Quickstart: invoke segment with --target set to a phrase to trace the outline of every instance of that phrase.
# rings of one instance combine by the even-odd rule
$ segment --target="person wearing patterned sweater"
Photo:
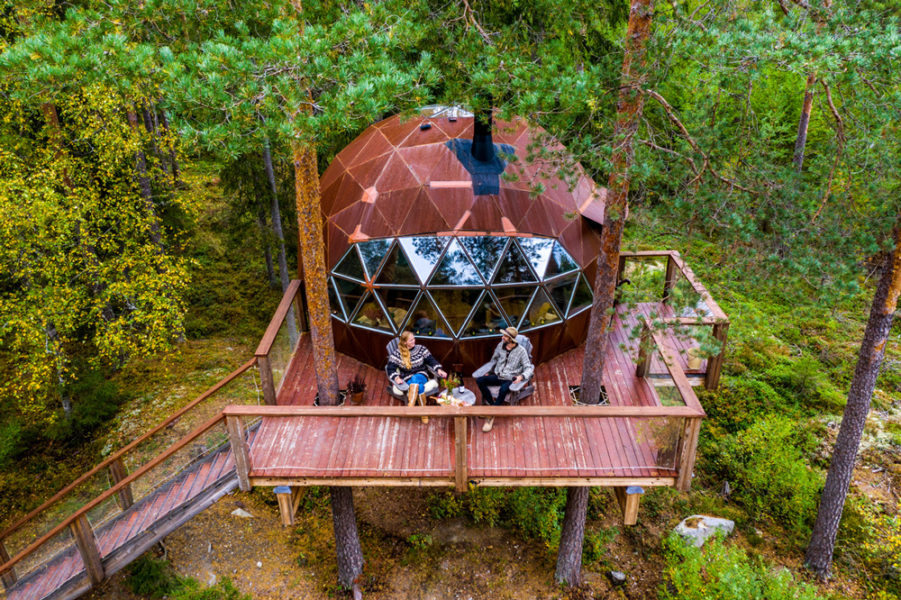
[[[438,376],[443,378],[447,377],[447,373],[426,347],[416,344],[414,333],[405,330],[399,337],[399,342],[396,348],[389,352],[386,372],[395,389],[399,394],[407,391],[409,385],[418,385],[418,393],[424,393],[429,378],[428,369],[433,370]]]

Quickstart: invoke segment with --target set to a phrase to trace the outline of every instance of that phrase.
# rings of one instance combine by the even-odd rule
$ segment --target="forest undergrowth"
[[[674,233],[653,209],[632,210],[624,250],[677,248],[732,321],[724,373],[719,391],[700,393],[707,416],[702,428],[693,490],[685,495],[668,488],[649,489],[642,499],[637,527],[617,524],[618,506],[607,490],[592,489],[583,557],[587,586],[567,593],[553,586],[551,573],[565,504],[564,490],[476,488],[463,495],[444,491],[420,492],[410,510],[422,516],[412,524],[377,515],[396,511],[391,490],[365,497],[370,507],[361,511],[369,597],[393,597],[392,574],[414,571],[420,586],[435,586],[436,573],[461,556],[459,542],[442,538],[441,528],[461,524],[464,537],[486,527],[503,530],[505,543],[522,545],[531,565],[529,589],[545,597],[605,597],[619,593],[603,577],[610,570],[624,570],[630,579],[626,597],[695,598],[745,598],[759,592],[768,598],[852,597],[885,600],[901,598],[901,518],[898,513],[898,491],[901,484],[901,351],[895,344],[888,349],[838,539],[834,578],[824,584],[812,582],[801,565],[863,330],[871,287],[839,304],[823,305],[803,281],[789,286],[735,265],[736,248],[724,248],[692,231]],[[133,361],[116,373],[99,373],[84,381],[83,414],[68,430],[30,431],[0,416],[0,510],[4,523],[34,506],[83,471],[161,420],[249,358],[281,294],[270,287],[252,227],[238,226],[211,171],[187,175],[188,190],[203,199],[187,248],[193,262],[185,340],[173,355]],[[286,542],[321,595],[337,595],[327,496],[318,489],[306,490],[300,525],[284,534]],[[147,557],[121,577],[138,597],[238,597],[247,590],[219,581],[214,591],[178,574],[181,565]],[[684,548],[667,535],[679,520],[697,512],[734,519],[738,533],[699,552]],[[490,577],[468,589],[479,597],[504,597],[498,587],[518,581],[495,571],[495,588]],[[259,500],[275,516],[272,497]]]

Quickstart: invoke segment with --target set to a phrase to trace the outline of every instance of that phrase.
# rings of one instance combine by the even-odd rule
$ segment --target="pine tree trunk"
[[[797,172],[801,172],[803,163],[810,117],[812,109],[813,97],[813,91],[816,81],[815,74],[811,73],[807,79],[805,93],[802,107],[802,111],[799,119],[798,130],[794,150],[793,164]]]
[[[294,168],[299,242],[305,277],[305,284],[310,322],[310,333],[319,398],[323,405],[337,405],[338,393],[337,364],[331,322],[327,285],[327,271],[324,257],[319,182],[315,149],[302,146],[295,141],[292,148]]]
[[[837,438],[806,557],[807,566],[821,579],[828,576],[836,538],[845,500],[850,484],[862,434],[888,339],[901,288],[901,225],[897,225],[894,234],[895,248],[885,259],[884,268],[872,304],[841,424]]]
[[[362,572],[364,561],[355,520],[355,516],[352,492],[352,487],[329,487],[333,519],[333,524],[336,547],[339,583],[346,588],[353,588]]]
[[[581,401],[596,404],[600,399],[607,335],[612,315],[622,233],[626,216],[631,167],[634,161],[634,151],[632,140],[640,122],[643,106],[642,85],[646,44],[650,34],[653,0],[632,0],[630,10],[614,132],[614,150],[612,156],[612,169],[609,177],[598,265],[593,288],[594,299],[586,338],[581,385]],[[558,582],[574,586],[580,583],[581,555],[588,489],[568,488],[567,503],[557,562],[556,577]]]
[[[578,586],[581,582],[581,561],[588,499],[590,488],[586,487],[569,487],[567,491],[567,500],[565,508],[565,515],[562,529],[555,575],[555,581],[559,584],[566,584],[570,586]]]
[[[163,129],[165,129],[167,133],[167,143],[169,144],[169,160],[171,168],[171,171],[174,187],[180,187],[178,163],[173,141],[168,137],[171,133],[168,120],[164,111],[160,111],[160,119]]]
[[[260,204],[257,204],[257,223],[262,237],[265,263],[266,263],[267,273],[270,286],[274,288],[280,284],[275,273],[269,241],[268,228],[266,220],[264,207]]]
[[[273,232],[278,243],[278,254],[279,274],[283,293],[287,290],[290,280],[286,258],[286,251],[278,198],[277,188],[268,140],[264,140],[263,159],[271,193],[271,215]],[[286,319],[290,343],[292,351],[298,340],[298,333],[293,309],[288,311]]]

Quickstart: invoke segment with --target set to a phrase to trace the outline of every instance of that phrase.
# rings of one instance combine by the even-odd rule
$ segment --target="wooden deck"
[[[599,485],[673,485],[676,475],[675,439],[663,445],[658,438],[666,418],[614,417],[587,418],[519,416],[519,407],[505,407],[490,434],[481,432],[482,420],[467,416],[465,443],[468,481],[482,485],[549,485],[579,481]],[[432,417],[427,424],[409,417],[280,416],[263,418],[257,439],[250,449],[250,481],[255,485],[313,485],[333,483],[352,485],[453,485],[455,465],[454,418]],[[637,341],[628,339],[627,328],[617,319],[604,367],[604,382],[611,407],[658,407],[662,406],[652,379],[636,376]],[[520,407],[559,407],[571,405],[568,386],[580,384],[584,349],[576,348],[536,368],[536,392],[521,403]],[[304,335],[278,393],[278,405],[312,406],[316,390],[309,339]],[[367,383],[367,406],[399,406],[398,402],[387,394],[385,373],[342,354],[338,358],[339,382],[343,384],[361,374]],[[691,341],[671,339],[672,349],[687,349]],[[477,391],[474,381],[468,378],[463,381],[468,388]],[[685,357],[674,354],[685,369]],[[662,363],[650,370],[665,372]]]

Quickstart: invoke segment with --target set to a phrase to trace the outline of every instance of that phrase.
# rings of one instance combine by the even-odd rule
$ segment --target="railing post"
[[[675,283],[677,267],[672,255],[667,253],[667,260],[665,272],[665,277],[662,300],[662,304],[667,304],[670,299],[671,293]]]
[[[712,390],[717,388],[720,378],[725,355],[727,338],[729,323],[727,322],[713,324],[713,336],[721,343],[721,349],[718,355],[708,359],[705,377],[705,389]]]
[[[113,485],[117,484],[127,477],[127,471],[121,459],[120,457],[110,463],[108,468]],[[130,483],[117,492],[117,501],[121,510],[125,510],[134,504],[132,489]]]
[[[459,492],[465,492],[467,488],[468,471],[467,458],[467,429],[468,421],[467,417],[454,417],[455,451],[455,489]]]
[[[239,488],[242,491],[249,491],[251,487],[249,479],[250,465],[250,461],[249,450],[246,441],[244,425],[239,416],[226,416],[226,425],[234,458],[235,465]]]
[[[260,355],[256,357],[261,380],[261,385],[263,389],[264,401],[267,405],[276,405],[276,392],[272,370],[268,355]]]
[[[639,352],[636,370],[636,376],[641,377],[647,377],[650,369],[650,357],[649,346],[653,343],[650,329],[647,321],[643,321],[642,325],[642,329],[639,341]]]
[[[5,587],[9,588],[16,583],[17,579],[14,567],[0,575],[0,579]],[[10,560],[10,557],[1,539],[0,541],[0,564],[4,564]]]
[[[105,577],[105,572],[94,532],[89,523],[85,515],[80,515],[70,526],[71,530],[75,540],[76,545],[85,565],[85,569],[93,586],[101,583]]]
[[[692,473],[695,462],[698,439],[701,422],[701,418],[691,417],[686,419],[679,457],[679,462],[676,486],[680,491],[687,492],[690,488],[692,477]]]

